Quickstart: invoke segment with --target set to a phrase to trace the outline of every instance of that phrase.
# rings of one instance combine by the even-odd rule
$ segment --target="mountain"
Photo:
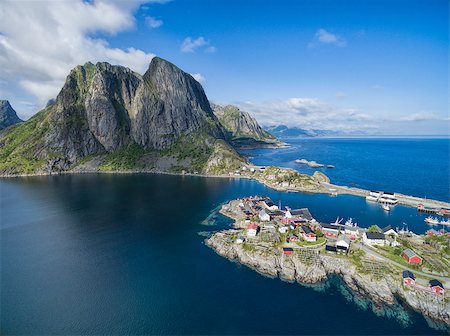
[[[280,138],[297,137],[310,137],[331,136],[335,136],[343,134],[337,131],[325,130],[308,130],[296,127],[289,127],[285,125],[278,125],[276,126],[272,126],[266,127],[266,130],[272,134]]]
[[[228,141],[227,132],[214,114],[202,87],[193,77],[166,60],[156,57],[151,62],[147,71],[142,76],[125,67],[101,63],[78,66],[71,71],[54,103],[50,104],[27,121],[7,130],[0,135],[0,173],[7,174],[68,171],[103,170],[137,170],[154,171],[219,173],[239,167],[244,160],[233,148]]]
[[[0,130],[2,130],[8,127],[22,122],[22,120],[17,116],[16,112],[11,106],[8,100],[0,100]]]
[[[253,117],[247,112],[241,110],[237,107],[232,105],[222,106],[210,103],[213,111],[223,126],[228,132],[234,146],[239,147],[254,147],[275,146],[279,144],[276,138],[271,134],[260,126],[254,117]]]

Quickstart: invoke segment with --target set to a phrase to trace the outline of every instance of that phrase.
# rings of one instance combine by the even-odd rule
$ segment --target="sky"
[[[347,0],[276,1],[254,0],[203,1],[199,0],[147,1],[0,1],[0,99],[8,99],[21,118],[27,119],[43,107],[50,98],[56,97],[71,69],[78,64],[103,61],[126,66],[142,75],[155,55],[167,59],[192,75],[202,84],[210,101],[220,104],[233,104],[251,113],[264,126],[283,124],[308,129],[338,130],[347,133],[429,135],[450,135],[449,102],[449,0],[443,0]]]

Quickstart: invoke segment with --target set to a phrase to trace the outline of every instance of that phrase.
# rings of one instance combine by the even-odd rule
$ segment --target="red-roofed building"
[[[258,224],[252,223],[247,226],[247,236],[250,237],[255,237],[257,235],[259,228]]]

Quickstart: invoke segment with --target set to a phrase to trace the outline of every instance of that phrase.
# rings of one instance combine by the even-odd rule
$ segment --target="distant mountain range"
[[[346,132],[342,131],[322,130],[318,129],[309,130],[296,127],[289,127],[285,125],[279,125],[275,126],[269,126],[264,128],[273,135],[279,138],[308,137],[334,136],[359,135],[364,135],[360,131],[356,132],[352,132],[350,131]]]

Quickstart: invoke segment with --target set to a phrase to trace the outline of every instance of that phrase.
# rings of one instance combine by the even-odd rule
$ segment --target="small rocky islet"
[[[369,230],[355,225],[352,221],[336,226],[320,223],[313,218],[307,209],[292,210],[288,208],[282,210],[267,198],[256,196],[233,200],[220,207],[219,213],[235,220],[231,228],[215,232],[205,239],[205,244],[221,256],[249,267],[264,275],[290,282],[297,282],[303,284],[316,284],[324,282],[334,276],[339,276],[354,294],[371,301],[374,311],[383,306],[392,307],[402,302],[436,322],[446,325],[450,324],[450,301],[447,294],[440,294],[432,289],[430,280],[434,278],[431,273],[424,274],[425,267],[431,267],[428,263],[422,267],[410,265],[405,261],[405,266],[393,255],[391,263],[384,251],[393,251],[401,250],[420,241],[438,243],[423,236],[415,235],[409,237],[403,232],[398,233],[392,228],[379,229],[385,240],[386,247],[369,246],[366,242]],[[449,284],[448,269],[441,270],[441,281],[434,279],[444,287],[443,283]],[[410,273],[414,278],[414,283],[409,279]]]

